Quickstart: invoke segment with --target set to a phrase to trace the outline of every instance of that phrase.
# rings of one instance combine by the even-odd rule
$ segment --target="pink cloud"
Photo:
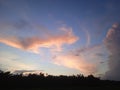
[[[11,35],[4,37],[2,37],[3,35],[0,37],[0,42],[13,47],[24,50],[30,51],[35,53],[39,53],[39,48],[43,48],[42,47],[54,49],[58,51],[62,50],[62,46],[65,44],[71,44],[75,43],[78,39],[78,37],[73,34],[72,29],[73,28],[70,28],[62,27],[58,29],[59,33],[56,33],[48,35],[48,32],[47,35],[42,35],[45,37],[34,36],[36,35],[28,37],[20,38],[16,35],[17,36],[9,36]]]
[[[88,75],[88,74],[96,72],[97,69],[95,64],[93,63],[88,62],[84,57],[85,56],[77,56],[73,54],[67,53],[68,54],[60,55],[59,55],[53,58],[53,63],[57,65],[64,66],[70,68],[79,70],[82,74]]]
[[[119,69],[120,65],[120,24],[118,23],[113,24],[112,27],[108,30],[105,40],[104,38],[104,43],[110,54],[108,60],[108,66],[109,70],[105,73],[104,77],[108,79],[116,80],[120,80],[120,73]]]

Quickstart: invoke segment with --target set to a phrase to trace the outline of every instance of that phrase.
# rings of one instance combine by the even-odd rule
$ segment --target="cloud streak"
[[[91,39],[90,33],[86,30],[84,30],[86,34],[86,41],[87,39],[86,47],[88,47],[90,45]]]
[[[25,74],[23,75],[30,74],[35,74],[33,73],[37,74],[40,74],[40,72],[44,71],[42,70],[16,70],[11,73],[16,74]]]

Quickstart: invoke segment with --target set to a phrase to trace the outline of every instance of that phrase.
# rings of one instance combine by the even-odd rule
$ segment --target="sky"
[[[120,64],[120,57],[119,59],[120,51],[120,46],[119,48],[120,42],[120,11],[119,13],[120,5],[120,1],[118,0],[60,0],[0,0],[0,69],[6,71],[10,71],[14,73],[19,72],[32,72],[41,71],[44,73],[55,75],[75,75],[80,74],[87,75],[92,74],[96,76],[102,77],[104,79],[120,80],[120,71],[118,71]]]

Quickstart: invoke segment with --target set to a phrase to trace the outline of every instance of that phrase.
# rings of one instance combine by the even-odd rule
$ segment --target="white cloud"
[[[116,23],[114,24],[113,24],[112,28],[109,29],[107,33],[105,40],[104,38],[104,43],[106,47],[110,53],[109,59],[108,62],[109,67],[109,71],[106,72],[105,77],[105,78],[109,79],[120,80],[120,73],[119,69],[120,63],[120,57],[119,59],[120,55],[120,24]]]

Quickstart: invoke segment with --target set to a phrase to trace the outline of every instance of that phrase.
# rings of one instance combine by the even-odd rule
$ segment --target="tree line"
[[[24,74],[13,74],[9,72],[4,72],[0,70],[0,86],[2,87],[6,86],[4,87],[30,87],[28,88],[33,87],[86,87],[84,86],[91,87],[97,87],[95,86],[99,87],[104,86],[104,87],[111,86],[120,86],[120,82],[118,81],[102,80],[98,77],[94,77],[93,75],[89,75],[85,77],[85,76],[81,74],[68,76],[64,75],[55,76],[53,75],[45,75],[44,73],[34,74],[22,75]]]

